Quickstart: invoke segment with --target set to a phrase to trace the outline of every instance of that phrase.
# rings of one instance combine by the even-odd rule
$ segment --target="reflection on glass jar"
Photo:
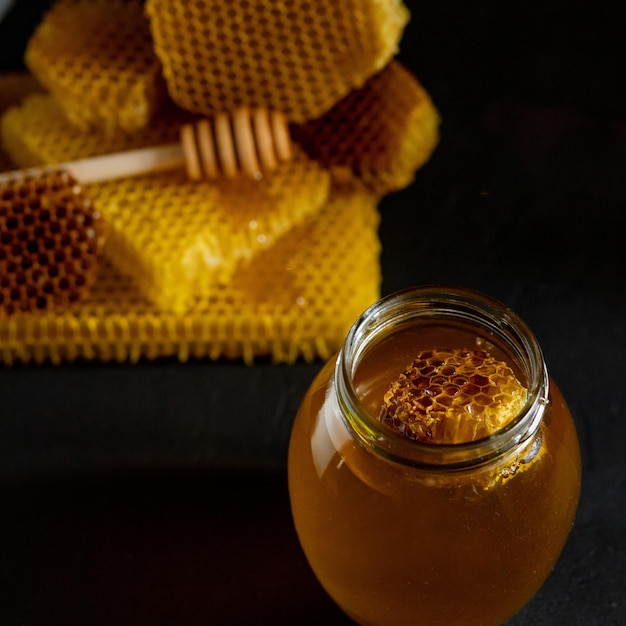
[[[293,426],[289,451],[289,486],[293,517],[301,544],[318,579],[338,605],[360,625],[497,626],[511,617],[533,596],[551,571],[565,543],[574,518],[580,491],[580,455],[575,427],[565,401],[547,372],[540,348],[530,330],[510,309],[486,296],[467,290],[424,287],[398,292],[374,304],[354,323],[338,356],[324,366],[304,398]],[[387,391],[419,354],[439,350],[486,353],[494,362],[505,364],[526,390],[523,401],[510,420],[476,439],[453,442],[412,436],[380,419]]]

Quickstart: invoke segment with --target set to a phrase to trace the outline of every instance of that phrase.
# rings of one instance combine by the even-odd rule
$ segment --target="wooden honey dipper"
[[[291,158],[291,143],[286,120],[282,113],[261,108],[250,110],[244,106],[234,110],[232,114],[220,113],[215,116],[212,121],[204,119],[195,124],[185,124],[181,129],[181,141],[184,153],[188,176],[193,180],[204,178],[215,179],[221,172],[228,177],[234,177],[240,170],[257,179],[261,177],[263,171],[271,171],[277,167],[280,161],[285,161]]]
[[[59,170],[68,172],[80,183],[99,182],[184,167],[190,180],[215,179],[221,175],[232,177],[241,172],[259,180],[265,172],[272,172],[281,162],[291,159],[291,142],[287,121],[281,113],[262,108],[252,109],[241,107],[230,113],[219,113],[213,118],[182,125],[180,133],[180,143],[155,146],[96,156],[49,166],[19,170],[0,174],[0,185],[11,179],[25,176],[36,177],[40,171]]]
[[[0,174],[0,317],[15,313],[67,308],[84,299],[94,281],[99,256],[106,237],[106,227],[100,213],[82,189],[81,184],[132,176],[185,166],[190,179],[215,178],[221,174],[231,177],[241,171],[255,178],[260,178],[263,171],[270,171],[291,157],[291,144],[286,121],[282,115],[264,110],[239,109],[231,115],[219,114],[212,121],[206,120],[181,127],[181,144],[171,144],[93,157],[57,165],[26,169]]]

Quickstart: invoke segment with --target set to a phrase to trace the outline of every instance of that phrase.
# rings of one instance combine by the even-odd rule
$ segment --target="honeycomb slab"
[[[105,237],[105,227],[100,215],[75,181],[65,173],[52,171],[34,179],[27,176],[0,175],[0,316],[26,311],[62,310],[70,309],[86,297],[94,280]]]
[[[294,126],[293,136],[311,156],[327,167],[340,173],[347,171],[363,180],[376,193],[382,195],[402,188],[412,181],[417,170],[428,161],[438,142],[440,117],[429,95],[413,74],[398,61],[393,60],[382,70],[371,78],[360,88],[352,91],[322,116],[305,124]]]
[[[32,73],[55,97],[70,121],[83,130],[99,129],[108,132],[120,129],[133,130],[146,126],[166,100],[166,92],[159,61],[154,51],[148,22],[143,12],[143,3],[139,0],[56,0],[26,44],[25,62]]]
[[[243,359],[247,364],[263,357],[282,364],[330,357],[341,345],[348,329],[361,312],[380,297],[380,276],[378,227],[379,219],[375,197],[360,185],[351,184],[341,188],[333,188],[328,201],[318,214],[280,239],[275,245],[258,254],[254,263],[239,269],[229,283],[195,297],[190,308],[181,313],[160,310],[143,296],[132,279],[119,273],[105,260],[89,297],[76,311],[60,313],[27,313],[0,320],[0,360],[5,364],[49,361],[55,363],[80,359],[106,361],[128,361],[172,357],[183,361],[196,358],[222,358]]]
[[[130,133],[119,130],[115,132],[106,132],[99,130],[84,133],[69,122],[56,98],[47,93],[32,92],[26,95],[20,102],[8,107],[0,119],[0,135],[4,151],[10,155],[15,167],[23,168],[44,165],[54,165],[65,162],[97,155],[119,152],[125,150],[179,142],[180,127],[192,118],[172,107],[161,112],[149,126]]]
[[[329,173],[307,157],[303,151],[297,151],[292,159],[258,181],[243,174],[213,181],[189,182],[184,172],[178,171],[87,185],[86,190],[102,213],[110,231],[105,250],[108,257],[119,270],[133,277],[143,294],[163,310],[181,311],[190,306],[195,294],[209,293],[216,285],[228,282],[238,266],[249,263],[256,254],[272,245],[292,228],[318,212],[327,201],[330,183]]]
[[[225,2],[221,0],[147,0],[146,5],[156,52],[162,63],[169,94],[178,105],[192,112],[208,115],[242,106],[265,107],[282,111],[290,121],[301,122],[317,117],[329,109],[352,89],[361,86],[371,75],[383,68],[396,52],[410,13],[400,0],[292,0],[288,2],[276,2],[272,0],[247,0],[243,2]]]

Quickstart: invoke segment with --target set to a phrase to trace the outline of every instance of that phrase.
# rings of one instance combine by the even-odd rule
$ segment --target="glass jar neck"
[[[414,467],[457,470],[482,465],[524,445],[537,432],[548,402],[548,375],[541,350],[532,332],[514,312],[497,300],[471,290],[436,287],[421,287],[404,290],[381,299],[366,310],[351,327],[336,362],[334,380],[338,402],[345,425],[360,445],[389,460]],[[526,404],[515,418],[497,431],[482,439],[466,443],[446,444],[417,442],[393,431],[365,408],[354,381],[357,369],[373,348],[393,335],[425,324],[444,328],[462,328],[473,337],[476,347],[493,345],[513,369],[528,390]],[[450,348],[454,346],[430,346]]]

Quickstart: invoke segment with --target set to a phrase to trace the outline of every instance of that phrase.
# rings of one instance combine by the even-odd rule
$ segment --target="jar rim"
[[[460,469],[486,463],[528,440],[539,428],[548,401],[548,374],[541,349],[535,336],[528,326],[512,309],[493,297],[469,288],[428,285],[404,289],[385,296],[366,309],[352,325],[337,358],[334,377],[339,404],[344,422],[360,444],[382,456],[405,465],[436,468]],[[516,417],[490,435],[470,442],[450,443],[432,443],[416,441],[392,430],[366,409],[354,384],[353,376],[364,353],[374,340],[388,336],[393,328],[419,320],[453,320],[462,321],[497,339],[524,370],[528,392],[526,403]]]

